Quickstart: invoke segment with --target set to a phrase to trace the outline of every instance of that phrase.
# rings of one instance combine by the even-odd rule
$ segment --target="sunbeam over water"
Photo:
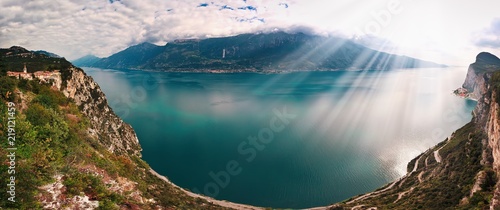
[[[457,97],[451,94],[464,80],[466,68],[414,69],[383,71],[300,72],[284,74],[259,74],[245,73],[223,74],[187,73],[167,73],[136,71],[124,71],[84,68],[98,83],[106,94],[112,108],[136,129],[143,151],[143,156],[153,169],[166,176],[179,186],[225,200],[254,205],[287,208],[303,208],[326,205],[379,188],[405,174],[408,161],[437,143],[444,140],[455,130],[470,121],[475,102]],[[289,118],[283,120],[283,113],[289,113]]]

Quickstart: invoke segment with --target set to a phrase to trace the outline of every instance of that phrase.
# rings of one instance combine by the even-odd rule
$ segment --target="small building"
[[[455,96],[456,95],[464,98],[470,97],[469,96],[468,90],[462,87],[459,88],[454,91]]]
[[[8,76],[15,77],[18,79],[21,79],[32,80],[36,78],[42,82],[49,83],[58,88],[60,88],[61,84],[61,75],[59,70],[49,71],[37,71],[33,73],[30,73],[29,74],[25,63],[23,70],[23,72],[18,72],[8,71],[7,74]]]

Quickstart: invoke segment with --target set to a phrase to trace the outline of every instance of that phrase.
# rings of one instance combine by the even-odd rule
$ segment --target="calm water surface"
[[[471,112],[476,102],[452,96],[451,91],[461,85],[466,75],[466,68],[426,69],[399,70],[387,72],[376,71],[354,72],[347,71],[331,72],[304,72],[268,75],[247,73],[229,74],[165,73],[84,68],[101,86],[115,112],[135,128],[143,149],[143,157],[156,171],[166,176],[179,186],[224,200],[260,206],[298,208],[320,206],[344,200],[355,195],[374,190],[400,177],[405,173],[407,161],[444,139],[471,119]]]

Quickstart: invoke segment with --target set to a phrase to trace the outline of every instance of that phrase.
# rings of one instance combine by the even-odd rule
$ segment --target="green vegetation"
[[[64,160],[68,146],[72,144],[77,144],[75,138],[71,138],[70,126],[64,116],[67,113],[55,106],[64,105],[55,103],[53,107],[47,108],[36,101],[31,101],[29,108],[26,110],[16,112],[15,126],[16,136],[16,161],[16,199],[18,202],[12,203],[4,199],[0,200],[0,206],[10,207],[24,209],[37,208],[39,205],[35,198],[38,190],[32,186],[38,186],[50,182],[55,172],[62,169],[65,165]],[[7,98],[3,97],[1,100],[1,107],[0,127],[2,128],[1,139],[6,139],[6,130],[5,126],[7,121],[6,102],[14,102],[17,104],[16,109],[19,110],[23,101],[14,95]],[[6,77],[0,77],[2,84],[9,84],[9,87],[2,87],[2,93],[6,91],[10,92],[14,92],[17,87],[17,80]],[[9,165],[1,164],[2,169],[0,173],[1,180],[7,180],[10,176],[5,169]],[[8,151],[3,148],[8,148],[7,141],[2,141],[0,152],[2,157],[6,157]],[[51,91],[50,87],[32,82],[31,83],[46,92]],[[55,95],[39,95],[42,97],[46,97],[51,100],[58,97],[50,98]],[[3,198],[9,197],[3,189],[0,193]]]
[[[0,57],[0,76],[5,76],[7,75],[7,71],[8,71],[6,66],[5,63],[5,59],[2,57]]]
[[[12,47],[8,49],[0,49],[0,57],[2,60],[0,63],[2,63],[3,67],[0,67],[0,73],[2,70],[22,72],[25,64],[29,72],[42,71],[48,70],[46,71],[66,69],[71,67],[71,63],[67,61],[63,58],[59,58],[51,57],[47,55],[41,53],[37,53],[31,52],[23,48],[19,47]]]
[[[211,209],[218,208],[205,201],[189,197],[175,188],[148,172],[150,167],[138,157],[131,157],[112,153],[102,146],[98,139],[88,134],[89,120],[81,114],[78,106],[60,92],[38,81],[18,80],[10,77],[0,76],[0,139],[7,139],[7,102],[16,102],[16,108],[16,165],[16,203],[11,202],[6,199],[0,199],[0,207],[4,208],[25,209],[41,209],[43,200],[51,197],[39,187],[55,182],[56,175],[62,176],[62,183],[66,189],[63,193],[63,198],[71,198],[78,195],[86,195],[92,200],[99,200],[99,209],[117,209],[121,207],[132,207],[149,209],[157,205],[168,207],[191,209],[207,208]],[[1,183],[6,183],[11,176],[8,172],[8,163],[2,161],[0,165],[0,177]],[[154,198],[157,203],[142,203],[134,197],[132,193],[139,193],[138,196],[148,199]],[[1,141],[0,156],[5,158],[8,153],[7,141]],[[0,197],[8,198],[9,194],[4,190],[0,190]],[[106,182],[105,180],[115,180],[115,185]],[[126,187],[120,191],[115,189]],[[72,204],[62,204],[67,206]]]
[[[494,91],[496,95],[496,102],[500,104],[500,71],[497,71],[493,73],[492,74],[490,82],[491,86],[491,91]]]
[[[489,72],[493,72],[497,71],[500,67],[500,59],[494,55],[490,53],[484,52],[482,52],[478,54],[476,58],[476,62],[472,64],[476,74],[477,75],[483,74]]]
[[[426,166],[421,162],[417,171],[413,173],[402,181],[397,183],[394,188],[378,196],[356,203],[346,206],[364,205],[368,207],[372,206],[376,206],[380,209],[481,209],[485,207],[489,207],[489,203],[493,195],[493,189],[496,184],[496,175],[490,167],[486,165],[481,165],[481,156],[483,149],[482,140],[486,135],[472,122],[455,131],[454,137],[449,140],[441,143],[434,148],[437,149],[446,144],[439,152],[443,159],[441,163],[436,162],[433,156],[433,150],[428,151],[420,155],[422,161],[428,158],[428,165]],[[469,197],[477,175],[481,170],[486,174],[485,181],[481,184],[482,190]],[[416,158],[410,162],[408,168],[413,168]],[[408,193],[398,201],[398,196],[404,192]],[[462,200],[466,198],[467,201]]]

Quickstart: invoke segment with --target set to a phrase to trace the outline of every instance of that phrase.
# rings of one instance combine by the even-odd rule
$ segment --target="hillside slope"
[[[83,64],[92,67],[122,69],[148,69],[166,71],[207,71],[211,70],[240,71],[308,70],[327,70],[350,69],[357,70],[361,69],[380,70],[399,68],[432,67],[438,67],[443,66],[430,62],[376,51],[342,38],[314,36],[301,33],[291,34],[280,32],[265,34],[245,34],[229,37],[203,39],[179,40],[168,43],[164,46],[158,46],[147,43],[136,45],[96,62]]]
[[[0,196],[0,207],[16,209],[76,209],[80,208],[115,209],[259,209],[254,207],[209,199],[180,189],[155,172],[141,159],[140,146],[133,129],[114,114],[98,85],[80,69],[73,66],[62,58],[54,58],[28,51],[18,46],[7,49],[0,49],[0,74],[9,71],[21,71],[24,63],[29,63],[39,70],[59,70],[61,74],[49,84],[40,84],[38,80],[26,80],[0,75],[0,138],[8,140],[0,142],[0,156],[8,158],[0,164],[0,178],[5,186],[9,186],[10,191],[2,190]],[[488,53],[481,53],[470,67],[463,87],[478,94],[478,104],[473,113],[472,121],[456,131],[447,139],[413,159],[407,166],[408,175],[369,194],[360,195],[340,203],[317,209],[367,209],[373,207],[380,209],[500,209],[500,185],[497,180],[500,168],[500,67],[499,59]],[[58,88],[51,84],[63,84]],[[15,126],[11,126],[10,121],[15,121]],[[17,140],[11,140],[10,136],[15,136]]]
[[[41,83],[37,80],[28,80],[0,75],[0,138],[5,140],[0,143],[0,155],[5,158],[0,165],[0,182],[9,190],[0,190],[0,207],[10,209],[144,209],[227,209],[219,205],[235,208],[253,208],[246,206],[217,201],[188,193],[157,174],[140,158],[141,149],[135,133],[131,127],[116,116],[108,104],[104,94],[96,83],[80,69],[73,66],[62,58],[58,58],[62,65],[56,66],[61,73],[59,78],[53,78],[52,83]],[[0,72],[13,71],[21,71],[24,62],[42,64],[53,62],[52,58],[17,47],[6,49],[0,49]],[[52,85],[58,82],[54,80],[61,80],[61,88]],[[44,70],[51,70],[54,66],[46,65]]]
[[[71,61],[72,64],[79,67],[88,66],[89,66],[93,65],[100,60],[100,58],[93,55],[87,55],[85,56],[75,60]]]
[[[500,185],[497,181],[500,170],[500,72],[500,63],[497,57],[488,53],[481,53],[476,57],[476,62],[470,65],[463,87],[474,93],[471,97],[477,97],[478,103],[472,114],[473,118],[471,122],[456,131],[447,139],[413,159],[407,166],[407,175],[373,192],[355,197],[337,204],[319,209],[368,209],[374,207],[381,209],[500,209]]]

